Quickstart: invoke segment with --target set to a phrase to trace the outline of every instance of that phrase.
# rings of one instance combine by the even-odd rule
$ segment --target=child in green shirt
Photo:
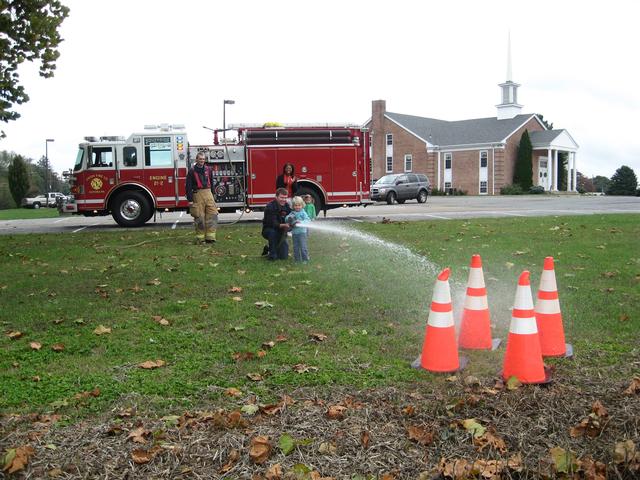
[[[310,194],[307,194],[303,196],[304,203],[305,201],[304,209],[307,214],[311,220],[314,220],[317,216],[313,198]]]

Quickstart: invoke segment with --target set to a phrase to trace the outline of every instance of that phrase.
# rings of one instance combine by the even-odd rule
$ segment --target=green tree
[[[558,183],[558,189],[561,191],[566,191],[568,186],[568,152],[558,152],[558,163],[557,167]]]
[[[16,155],[9,166],[8,171],[8,179],[10,191],[16,205],[20,205],[21,201],[25,196],[29,188],[29,179],[27,163],[23,157],[19,155]]]
[[[592,180],[595,191],[604,193],[608,188],[610,181],[610,179],[604,176],[596,176],[592,178]]]
[[[553,123],[551,123],[545,120],[542,114],[536,114],[536,115],[549,131],[553,129]]]
[[[20,117],[20,114],[13,110],[14,106],[27,102],[29,98],[19,79],[18,68],[25,61],[41,61],[39,72],[42,77],[48,78],[53,76],[59,54],[58,47],[62,39],[57,31],[70,10],[58,0],[0,0],[0,121],[7,123]],[[5,137],[4,132],[0,132],[0,137]]]
[[[614,174],[606,191],[607,195],[635,195],[638,184],[636,175],[630,167],[626,166],[621,166]]]
[[[514,185],[519,185],[525,193],[532,187],[532,177],[533,173],[532,168],[532,146],[529,135],[527,130],[525,130],[521,137],[518,149],[516,163],[514,171],[513,182]]]

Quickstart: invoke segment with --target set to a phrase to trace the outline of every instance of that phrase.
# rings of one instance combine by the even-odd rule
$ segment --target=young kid
[[[314,220],[316,217],[316,211],[314,203],[313,198],[310,194],[307,194],[303,196],[303,198],[305,203],[304,208],[305,211],[311,220]]]
[[[293,227],[291,232],[292,232],[294,255],[294,260],[297,261],[308,262],[309,258],[307,244],[307,228],[303,226],[305,223],[311,221],[304,209],[305,202],[301,197],[297,196],[292,199],[293,210],[284,220]]]

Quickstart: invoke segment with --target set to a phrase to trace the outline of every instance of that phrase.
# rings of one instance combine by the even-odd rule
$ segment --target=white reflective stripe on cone
[[[534,308],[530,285],[524,286],[518,286],[516,292],[514,303],[514,308],[522,309],[525,310]]]
[[[450,288],[449,287],[448,281],[437,281],[434,289],[432,301],[434,302],[446,304],[451,302]]]
[[[538,299],[536,303],[535,311],[538,313],[551,314],[560,313],[560,307],[558,299],[548,300]]]
[[[515,334],[534,334],[538,333],[535,317],[526,318],[522,318],[512,317],[509,332]]]
[[[557,287],[555,275],[554,270],[543,270],[541,277],[540,283],[539,290],[551,292],[557,291]]]
[[[428,321],[429,326],[442,328],[454,326],[453,316],[451,311],[447,312],[438,312],[430,311]]]
[[[471,268],[468,280],[468,287],[475,288],[485,288],[485,284],[483,276],[482,268]]]
[[[484,310],[488,309],[488,305],[487,296],[474,296],[466,295],[464,303],[464,308],[471,310]]]

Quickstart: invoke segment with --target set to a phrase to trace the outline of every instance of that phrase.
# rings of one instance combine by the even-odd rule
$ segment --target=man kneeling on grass
[[[268,255],[268,260],[274,260],[279,259],[284,260],[288,258],[289,245],[287,239],[287,233],[290,227],[285,221],[285,217],[291,212],[291,208],[287,202],[287,190],[279,187],[276,191],[276,197],[265,207],[263,220],[262,235],[269,242],[268,247],[265,246],[266,253],[263,249],[263,255]]]

